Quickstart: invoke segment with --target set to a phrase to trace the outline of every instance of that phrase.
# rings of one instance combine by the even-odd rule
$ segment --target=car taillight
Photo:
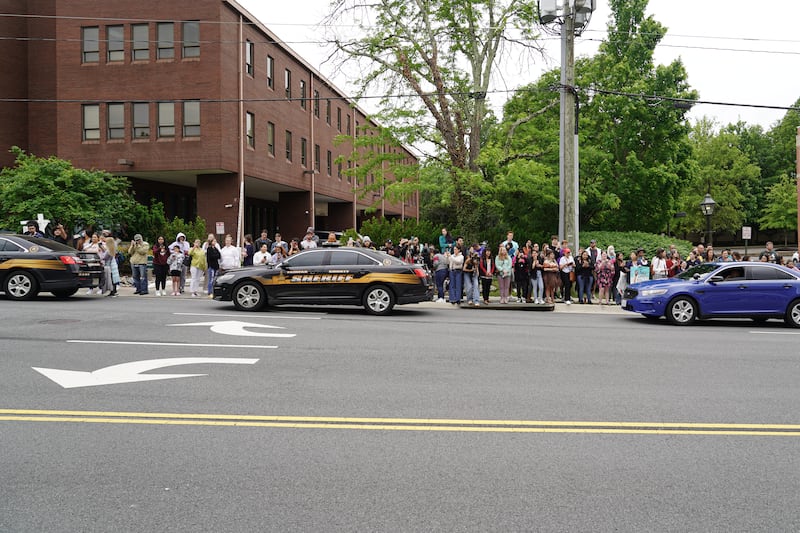
[[[80,264],[82,263],[81,259],[73,256],[65,255],[63,255],[59,257],[59,258],[63,264],[68,265]]]
[[[424,280],[427,278],[427,274],[425,270],[421,268],[414,268],[414,272],[416,276]]]

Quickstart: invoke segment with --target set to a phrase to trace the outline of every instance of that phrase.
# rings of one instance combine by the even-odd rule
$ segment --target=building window
[[[100,139],[100,123],[99,114],[100,106],[97,104],[88,104],[82,106],[83,122],[83,141],[95,141]]]
[[[326,167],[327,175],[330,177],[332,173],[332,153],[329,149],[327,152]]]
[[[174,59],[174,23],[157,23],[157,59]]]
[[[292,135],[291,131],[287,130],[285,132],[285,148],[286,158],[288,161],[292,161]]]
[[[200,137],[200,101],[187,101],[183,103],[183,137]]]
[[[124,139],[125,135],[124,104],[120,103],[109,103],[107,106],[107,127],[108,125],[107,138],[110,140],[115,140]]]
[[[292,98],[291,79],[291,72],[289,69],[285,69],[285,92],[286,98],[290,99]]]
[[[304,167],[308,166],[307,165],[307,139],[305,138],[301,138],[301,165]]]
[[[351,135],[351,116],[348,114],[346,117],[346,135]]]
[[[337,131],[341,132],[342,130],[342,117],[341,108],[337,106]]]
[[[306,109],[307,105],[306,98],[307,100],[307,95],[306,84],[305,80],[300,80],[300,104],[301,108]]]
[[[320,146],[319,144],[315,144],[314,149],[314,169],[318,174],[320,171]]]
[[[267,122],[267,147],[269,155],[274,156],[275,154],[275,125],[271,122]]]
[[[249,40],[246,40],[245,45],[245,60],[246,72],[248,76],[254,76],[254,66],[253,62],[254,58],[254,43]]]
[[[82,30],[82,63],[95,63],[99,62],[99,27],[84,27]]]
[[[251,148],[255,148],[255,119],[254,114],[250,112],[246,112],[246,133],[247,145]]]
[[[331,102],[329,98],[327,101],[326,99],[326,122],[329,126],[331,123]]]
[[[158,102],[158,138],[173,138],[175,134],[174,108],[175,106],[173,102]]]
[[[149,28],[148,24],[136,24],[132,26],[133,47],[132,56],[133,61],[144,61],[149,60]]]
[[[200,57],[200,40],[199,35],[200,29],[198,21],[188,21],[182,23],[182,34],[183,40],[182,53],[184,58],[196,57]]]
[[[320,95],[319,91],[315,90],[313,94],[314,102],[314,116],[318,118],[320,117]]]
[[[340,160],[337,164],[337,176],[340,181],[342,177],[342,167],[343,169],[342,163]]]
[[[124,26],[120,25],[106,26],[107,38],[107,58],[108,62],[119,62],[124,61]]]
[[[347,183],[352,183],[352,176],[351,172],[352,166],[352,162],[348,160],[347,165],[346,179]]]
[[[132,107],[133,123],[133,139],[150,138],[149,103],[133,103]]]
[[[267,72],[267,85],[270,89],[274,89],[274,60],[271,56],[267,56],[266,68]]]

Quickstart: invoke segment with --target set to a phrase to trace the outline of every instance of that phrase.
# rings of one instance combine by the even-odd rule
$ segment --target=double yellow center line
[[[737,424],[703,423],[634,422],[546,421],[442,419],[380,418],[277,416],[117,412],[13,409],[0,409],[0,421],[67,423],[132,424],[157,425],[280,428],[403,431],[465,432],[490,433],[571,433],[596,434],[769,436],[800,437],[800,424]]]

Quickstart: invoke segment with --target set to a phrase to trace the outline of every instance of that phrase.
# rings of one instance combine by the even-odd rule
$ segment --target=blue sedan
[[[622,308],[655,319],[664,316],[671,323],[677,325],[689,325],[697,319],[718,318],[750,318],[757,321],[762,321],[772,318],[782,318],[790,326],[800,328],[800,272],[779,265],[761,262],[707,263],[696,266],[673,278],[640,282],[631,285],[624,291]]]

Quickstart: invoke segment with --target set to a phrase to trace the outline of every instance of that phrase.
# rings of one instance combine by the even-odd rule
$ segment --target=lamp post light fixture
[[[702,201],[699,205],[702,213],[706,218],[706,234],[705,238],[707,245],[713,245],[711,225],[711,218],[715,210],[716,203],[708,192]]]
[[[537,0],[540,24],[546,29],[551,25],[550,32],[561,36],[560,123],[559,163],[559,226],[558,231],[560,240],[567,240],[575,249],[579,241],[579,171],[577,114],[578,96],[575,86],[574,59],[574,38],[586,28],[596,7],[596,0]]]

